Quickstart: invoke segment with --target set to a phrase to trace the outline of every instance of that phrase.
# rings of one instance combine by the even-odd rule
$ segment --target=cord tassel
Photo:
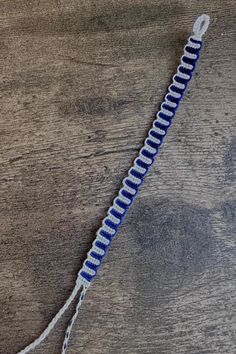
[[[144,181],[145,176],[153,163],[157,155],[178,108],[179,104],[182,99],[194,71],[197,62],[199,58],[202,46],[202,37],[207,30],[209,23],[209,15],[202,14],[195,22],[193,26],[193,35],[190,36],[184,49],[184,53],[181,58],[181,62],[177,69],[177,73],[173,77],[172,82],[165,97],[160,109],[157,113],[151,129],[149,130],[148,135],[137,157],[128,172],[128,176],[123,180],[121,188],[119,192],[102,223],[102,225],[96,233],[96,237],[79,273],[75,286],[70,296],[66,302],[39,337],[24,349],[17,354],[25,354],[31,351],[43,341],[49,334],[61,317],[71,304],[80,290],[81,291],[78,303],[74,314],[68,326],[66,331],[61,354],[65,354],[68,347],[68,343],[72,328],[84,299],[87,290],[95,277],[111,243],[123,221],[125,215],[132,204],[136,195]]]

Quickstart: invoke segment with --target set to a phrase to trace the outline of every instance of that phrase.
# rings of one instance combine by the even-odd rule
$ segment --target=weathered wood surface
[[[1,216],[0,257],[0,353],[14,354],[37,336],[68,297],[79,269],[103,217],[117,191],[151,124],[153,115],[164,95],[196,16],[205,12],[213,18],[205,42],[205,48],[194,79],[177,115],[176,121],[167,138],[162,152],[150,173],[96,280],[88,294],[73,332],[69,353],[98,354],[217,354],[236,353],[236,239],[236,168],[236,69],[236,12],[235,1],[202,0],[198,1],[118,0],[83,1],[72,0],[0,0],[1,101],[0,106],[0,180]],[[65,327],[70,315],[69,311],[49,339],[34,353],[59,354]]]

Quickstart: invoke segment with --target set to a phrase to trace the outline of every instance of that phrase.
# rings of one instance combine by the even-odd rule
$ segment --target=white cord
[[[88,288],[87,287],[83,285],[83,286],[79,299],[78,304],[77,304],[75,312],[69,323],[65,334],[63,343],[62,350],[61,354],[65,354],[68,348],[68,344],[72,328],[77,317],[81,306],[83,301],[84,301],[85,294]]]
[[[196,19],[193,28],[194,35],[190,37],[184,50],[184,54],[181,59],[181,63],[178,68],[177,73],[173,78],[173,81],[169,88],[165,99],[149,133],[144,145],[129,172],[129,176],[124,179],[123,186],[114,201],[108,212],[108,214],[103,221],[102,227],[98,230],[96,238],[86,260],[85,261],[77,279],[76,284],[71,294],[68,299],[43,332],[38,338],[18,353],[16,354],[26,354],[32,350],[42,342],[49,334],[61,317],[71,304],[82,287],[78,303],[74,314],[67,328],[62,349],[62,354],[65,354],[68,347],[68,343],[72,327],[78,314],[79,310],[84,299],[85,294],[101,263],[106,254],[105,251],[110,244],[112,239],[115,235],[122,220],[130,205],[131,205],[140,185],[142,184],[145,175],[152,164],[164,137],[171,122],[175,115],[176,110],[194,70],[199,54],[201,47],[201,39],[208,27],[210,20],[208,15],[203,14]]]
[[[195,22],[193,26],[194,38],[197,40],[201,40],[202,36],[204,35],[208,28],[210,21],[210,17],[208,15],[204,14],[200,16],[199,16]]]
[[[71,294],[63,306],[51,321],[46,328],[39,337],[26,347],[24,349],[17,353],[18,354],[24,354],[28,353],[32,350],[34,349],[46,338],[62,316],[69,307],[75,298],[81,288],[83,284],[79,277],[74,288]]]

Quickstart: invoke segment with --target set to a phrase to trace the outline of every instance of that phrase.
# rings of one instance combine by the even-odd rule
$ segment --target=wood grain
[[[178,112],[176,121],[168,136],[161,154],[148,176],[139,196],[129,214],[97,278],[88,294],[73,332],[68,353],[99,354],[218,354],[236,353],[236,279],[236,194],[235,190],[236,174],[236,73],[235,69],[236,15],[235,0],[201,0],[197,1],[111,0],[0,0],[0,56],[1,60],[0,101],[0,146],[0,199],[1,227],[0,246],[0,353],[13,354],[37,337],[69,295],[75,279],[101,221],[141,144],[165,93],[195,19],[201,13],[209,13],[212,21],[195,77]],[[53,333],[34,353],[59,354],[65,328],[72,311],[69,311]]]

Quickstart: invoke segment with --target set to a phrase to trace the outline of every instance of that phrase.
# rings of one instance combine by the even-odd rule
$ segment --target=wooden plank
[[[142,142],[174,72],[196,16],[205,12],[211,16],[212,21],[195,77],[177,115],[176,121],[167,138],[162,152],[147,179],[117,238],[99,275],[88,293],[72,336],[69,353],[100,354],[185,354],[223,354],[236,352],[235,334],[236,326],[235,308],[236,304],[236,251],[235,238],[236,182],[235,57],[236,12],[234,0],[165,1],[143,0],[60,1],[2,0],[0,4],[0,47],[1,51],[0,114],[0,180],[1,243],[0,260],[0,353],[14,354],[38,335],[67,298],[73,286],[74,281],[101,221]],[[71,314],[69,310],[53,333],[34,353],[59,353],[66,324]]]

